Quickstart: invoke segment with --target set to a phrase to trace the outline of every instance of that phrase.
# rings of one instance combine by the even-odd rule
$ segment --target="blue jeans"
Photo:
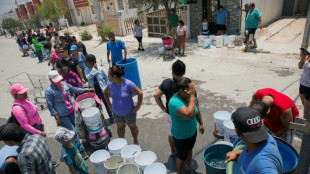
[[[42,50],[38,50],[40,51],[36,51],[36,55],[37,55],[40,62],[43,60],[43,55]]]
[[[72,113],[66,116],[62,116],[60,117],[61,121],[61,126],[67,128],[67,129],[75,131],[75,133],[74,140],[76,144],[80,151],[80,152],[86,149],[84,147],[81,143],[77,133],[75,129],[75,119],[74,112],[72,112]]]
[[[104,98],[104,96],[102,92],[99,92],[95,94],[97,95],[99,99],[101,99],[103,103],[110,118],[113,118],[112,114]]]

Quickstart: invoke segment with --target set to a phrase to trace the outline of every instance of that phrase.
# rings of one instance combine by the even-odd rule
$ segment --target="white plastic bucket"
[[[111,173],[115,174],[118,168],[124,164],[124,160],[121,156],[117,155],[113,156],[109,156],[111,157],[109,158],[104,162],[104,166],[108,174]]]
[[[227,37],[228,39],[228,46],[226,47],[230,48],[234,48],[235,44],[236,36],[235,35],[231,35]]]
[[[235,46],[242,46],[243,44],[243,38],[244,40],[243,36],[239,36],[241,35],[237,36],[236,37],[235,42]]]
[[[138,156],[135,157],[135,162],[139,167],[141,171],[145,171],[144,170],[147,166],[152,164],[153,163],[157,161],[157,157],[155,153],[151,151],[144,151],[140,153],[139,152]]]
[[[81,119],[80,120],[80,116],[75,116],[75,129],[78,134],[80,139],[84,139],[85,138],[85,134]]]
[[[35,58],[35,54],[34,51],[29,51],[29,55],[31,58]]]
[[[108,145],[109,152],[113,155],[119,155],[121,154],[121,150],[128,144],[126,139],[122,138],[115,138],[117,139],[113,139]]]
[[[223,36],[216,36],[216,47],[219,48],[223,47]]]
[[[238,140],[238,137],[235,131],[235,127],[231,119],[230,118],[226,120],[225,120],[223,124],[224,126],[224,140],[229,142],[233,143]]]
[[[209,39],[204,39],[204,44],[203,48],[207,49],[211,48],[211,40]]]
[[[96,103],[94,99],[92,98],[88,98],[81,100],[78,104],[78,106],[81,112],[82,112],[86,109],[92,107],[96,107]]]
[[[224,138],[224,128],[223,124],[225,120],[229,119],[231,117],[231,113],[227,111],[218,111],[214,113],[214,132],[215,136],[217,136],[219,138]]]
[[[103,127],[99,109],[95,107],[91,107],[86,109],[82,112],[82,117],[84,122],[87,127],[88,131],[92,133],[96,133],[102,130]]]
[[[229,42],[228,37],[227,35],[223,35],[223,45],[224,47],[228,47],[228,40]]]
[[[198,41],[198,45],[199,47],[203,47],[204,45],[204,41],[205,37],[202,35],[198,35],[197,37]]]
[[[158,50],[159,54],[161,55],[165,54],[165,47],[159,47]]]
[[[216,45],[216,36],[214,35],[210,35],[209,38],[211,41],[211,45],[217,46]]]
[[[93,153],[92,153],[90,157],[90,161],[93,167],[94,167],[97,174],[105,172],[106,170],[104,166],[104,162],[109,158],[110,158],[110,153],[106,150],[98,150]]]
[[[144,174],[167,174],[167,170],[165,165],[161,163],[156,163],[158,162],[154,163],[146,167],[144,171]]]
[[[128,145],[124,147],[121,151],[121,155],[125,160],[128,163],[133,163],[135,162],[135,158],[140,152],[141,154],[141,148],[137,145]]]
[[[140,174],[140,172],[139,167],[135,164],[125,164],[121,166],[117,169],[117,174]]]

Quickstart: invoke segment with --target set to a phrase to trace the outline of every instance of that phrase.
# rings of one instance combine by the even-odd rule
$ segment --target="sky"
[[[0,0],[0,14],[2,14],[8,12],[13,9],[15,10],[16,7],[15,0]],[[27,2],[32,1],[30,0],[17,0],[18,5],[23,4],[25,4]]]

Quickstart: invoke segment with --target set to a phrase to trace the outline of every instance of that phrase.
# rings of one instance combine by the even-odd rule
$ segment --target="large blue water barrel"
[[[282,174],[291,174],[295,172],[298,162],[298,158],[299,156],[296,150],[288,143],[284,140],[280,138],[276,137],[273,138],[277,141],[278,149],[282,158],[283,166],[282,170]],[[239,141],[235,143],[235,147],[242,144],[244,143],[241,141]]]
[[[225,158],[227,153],[233,150],[233,148],[231,145],[219,143],[220,144],[214,144],[209,146],[204,150],[203,157],[206,168],[207,174],[224,174],[226,173],[226,169]]]
[[[119,67],[124,67],[125,72],[124,77],[125,78],[130,80],[138,86],[138,88],[142,90],[141,82],[140,79],[138,66],[137,61],[135,58],[128,58],[127,57],[126,62],[124,62],[121,60],[116,63]]]

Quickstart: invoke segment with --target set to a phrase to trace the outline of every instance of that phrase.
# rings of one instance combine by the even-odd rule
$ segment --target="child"
[[[65,128],[60,128],[55,134],[55,139],[62,144],[62,148],[61,153],[62,158],[68,166],[71,173],[74,174],[88,174],[88,167],[82,157],[74,142],[74,138],[75,132],[67,129]]]
[[[135,25],[133,29],[133,32],[134,36],[137,40],[139,42],[139,46],[138,50],[140,51],[140,50],[144,51],[144,49],[142,45],[142,38],[143,34],[142,32],[142,28],[140,24],[139,20],[135,20]]]
[[[179,51],[179,55],[180,55],[183,56],[184,56],[185,48],[185,43],[187,39],[186,38],[186,29],[184,25],[184,22],[181,20],[179,20],[178,23],[177,31],[174,37],[176,38],[178,35]],[[182,55],[181,54],[181,47],[182,45],[183,49]]]
[[[67,66],[63,66],[61,69],[61,74],[63,78],[62,82],[63,81],[64,81],[69,84],[73,86],[74,87],[80,88],[82,87],[82,83],[78,75],[70,70]],[[71,92],[71,96],[75,96],[72,94],[75,94]]]
[[[50,66],[52,63],[53,69],[54,71],[56,68],[56,64],[58,60],[62,57],[62,54],[60,54],[64,51],[62,50],[61,49],[61,48],[59,44],[55,44],[54,47],[54,53],[53,51],[50,55],[50,59],[48,65]]]
[[[43,59],[42,46],[39,42],[37,38],[37,35],[33,34],[32,37],[32,42],[34,46],[34,49],[39,60],[39,64],[40,63],[44,61]]]
[[[202,28],[202,34],[205,35],[209,35],[208,25],[207,18],[205,18],[203,19]]]

